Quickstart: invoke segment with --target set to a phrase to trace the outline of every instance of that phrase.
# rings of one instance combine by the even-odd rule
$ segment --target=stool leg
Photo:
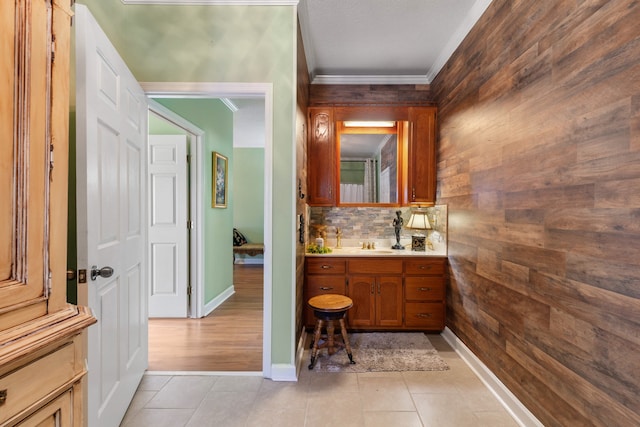
[[[335,325],[333,320],[328,320],[327,323],[327,327],[328,349],[328,354],[331,355],[335,353],[336,352],[335,345],[334,337],[335,329]]]
[[[340,322],[341,332],[345,346],[346,351],[350,361],[350,364],[354,364],[356,363],[353,359],[352,352],[349,341],[348,337],[345,323],[344,318],[342,318],[338,321]]]
[[[317,318],[316,325],[314,333],[313,347],[311,353],[311,359],[309,364],[307,369],[312,370],[315,364],[318,350],[318,344],[320,340],[322,325],[323,327],[323,320]]]

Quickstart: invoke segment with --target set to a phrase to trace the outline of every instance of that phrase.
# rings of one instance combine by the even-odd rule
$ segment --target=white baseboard
[[[235,293],[234,285],[232,285],[226,289],[219,295],[210,301],[209,303],[205,304],[203,317],[204,317],[211,313],[219,306],[231,296]]]
[[[271,381],[290,381],[297,382],[296,367],[294,364],[271,364]]]
[[[499,401],[519,425],[523,427],[545,427],[494,374],[489,369],[449,328],[446,326],[441,335],[455,351]]]

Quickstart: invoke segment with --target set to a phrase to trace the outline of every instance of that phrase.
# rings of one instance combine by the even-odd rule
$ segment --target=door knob
[[[95,281],[97,277],[101,277],[106,278],[111,277],[113,274],[114,270],[112,267],[106,266],[100,269],[99,269],[94,265],[91,269],[91,281]]]

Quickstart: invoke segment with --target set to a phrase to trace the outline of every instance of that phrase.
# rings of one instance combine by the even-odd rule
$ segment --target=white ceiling
[[[426,84],[430,83],[489,5],[492,0],[300,0],[298,12],[311,83],[336,84]]]

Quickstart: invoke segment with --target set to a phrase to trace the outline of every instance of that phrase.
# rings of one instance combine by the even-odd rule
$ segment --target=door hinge
[[[48,297],[51,295],[52,285],[52,273],[50,270],[48,273],[46,287],[46,297]]]
[[[55,61],[55,46],[56,48],[55,42],[56,42],[55,38],[55,34],[52,35],[51,44],[51,62],[54,63]]]
[[[187,153],[186,158],[187,163],[190,163],[191,159],[191,155],[189,153],[188,155]]]
[[[192,286],[190,285],[188,285],[187,290],[187,295],[190,297],[192,293]]]
[[[187,220],[187,229],[193,229],[194,227],[194,222],[191,220]]]
[[[52,174],[54,167],[54,145],[52,144],[50,144],[50,151],[49,160],[50,166],[49,170],[50,180],[52,180]]]

